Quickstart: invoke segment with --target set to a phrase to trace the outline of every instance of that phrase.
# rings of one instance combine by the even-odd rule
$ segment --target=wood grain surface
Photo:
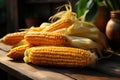
[[[5,45],[1,43],[0,44],[0,69],[4,70],[4,71],[13,76],[19,79],[20,80],[120,80],[120,61],[119,63],[120,57],[117,56],[117,57],[114,56],[113,58],[109,59],[100,60],[96,65],[92,67],[78,68],[70,68],[52,67],[38,66],[30,64],[25,64],[23,60],[19,61],[12,60],[12,59],[6,56],[7,52],[11,49],[11,46]]]

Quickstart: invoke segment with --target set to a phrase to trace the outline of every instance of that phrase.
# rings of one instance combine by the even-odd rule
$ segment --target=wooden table
[[[100,60],[96,65],[92,67],[80,68],[64,68],[52,67],[36,66],[31,64],[27,64],[22,61],[15,61],[5,55],[7,54],[6,50],[7,51],[12,47],[10,46],[5,45],[1,43],[0,44],[0,69],[4,71],[6,74],[7,75],[11,75],[6,79],[9,80],[120,80],[120,57],[114,56],[109,59]]]

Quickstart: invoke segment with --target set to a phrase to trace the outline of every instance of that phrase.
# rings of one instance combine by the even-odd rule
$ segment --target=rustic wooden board
[[[115,60],[109,61],[111,60],[102,60],[93,68],[107,74],[113,76],[120,77],[120,62]],[[120,59],[120,58],[119,57],[119,59]],[[118,59],[117,58],[117,60],[118,60]]]
[[[64,68],[52,67],[36,66],[31,64],[27,64],[22,61],[15,61],[7,57],[6,54],[7,52],[4,51],[8,51],[11,47],[12,46],[8,46],[0,43],[0,68],[17,78],[21,80],[33,80],[31,79],[38,80],[93,80],[91,79],[96,80],[120,80],[119,72],[120,68],[120,61],[115,61],[120,59],[117,59],[114,61],[111,59],[112,60],[107,60],[107,59],[102,61],[102,60],[97,64],[93,67],[81,68]]]

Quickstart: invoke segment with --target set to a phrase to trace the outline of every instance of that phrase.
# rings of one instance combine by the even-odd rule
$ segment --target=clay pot
[[[109,43],[112,49],[117,50],[119,47],[120,49],[120,10],[116,11],[111,11],[110,15],[111,13],[111,18],[108,22],[106,28],[106,35],[109,41]]]
[[[101,6],[100,8],[99,6],[98,12],[93,21],[91,22],[94,23],[99,30],[104,33],[105,33],[106,25],[108,21],[110,18],[110,14],[108,13],[110,13],[108,9],[107,10],[106,6]]]

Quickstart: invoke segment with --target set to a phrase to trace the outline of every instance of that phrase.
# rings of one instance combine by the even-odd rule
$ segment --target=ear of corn
[[[71,23],[73,23],[71,19],[61,19],[57,20],[56,22],[54,22],[51,24],[46,28],[41,31],[45,32],[50,32],[63,28],[67,28],[73,24]]]
[[[10,33],[4,36],[1,40],[1,42],[2,42],[8,45],[13,45],[17,43],[23,39],[24,39],[24,35],[26,34],[25,30],[24,32],[20,32]]]
[[[79,21],[75,23],[66,30],[66,34],[69,35],[73,36],[77,36],[89,38],[93,40],[95,40],[99,38],[98,32],[99,33],[100,32],[96,27],[96,26],[90,23],[85,22],[81,22]]]
[[[77,22],[68,28],[67,27],[66,34],[66,35],[75,36],[88,38],[94,41],[99,45],[101,45],[102,48],[106,49],[108,47],[107,44],[107,40],[104,34],[101,32],[99,30],[95,25],[91,23],[78,21],[79,22]]]
[[[78,48],[90,50],[91,49],[95,49],[99,52],[101,53],[102,49],[103,48],[94,41],[88,38],[82,37],[70,36],[66,36],[66,38],[67,38],[69,42],[72,47],[77,47]]]
[[[24,56],[24,51],[31,46],[28,45],[22,45],[11,49],[8,53],[7,56],[14,59],[22,59]]]
[[[66,44],[66,37],[62,34],[58,33],[46,32],[29,32],[29,33],[25,35],[25,38],[27,42],[31,45],[62,45]]]
[[[28,62],[38,65],[54,66],[70,67],[78,67],[85,66],[89,66],[93,64],[97,61],[97,58],[95,54],[90,52],[91,51],[89,51],[82,49],[68,47],[64,47],[48,46],[43,46],[41,47],[33,47],[26,50],[25,53],[24,61],[27,63],[30,63]]]

